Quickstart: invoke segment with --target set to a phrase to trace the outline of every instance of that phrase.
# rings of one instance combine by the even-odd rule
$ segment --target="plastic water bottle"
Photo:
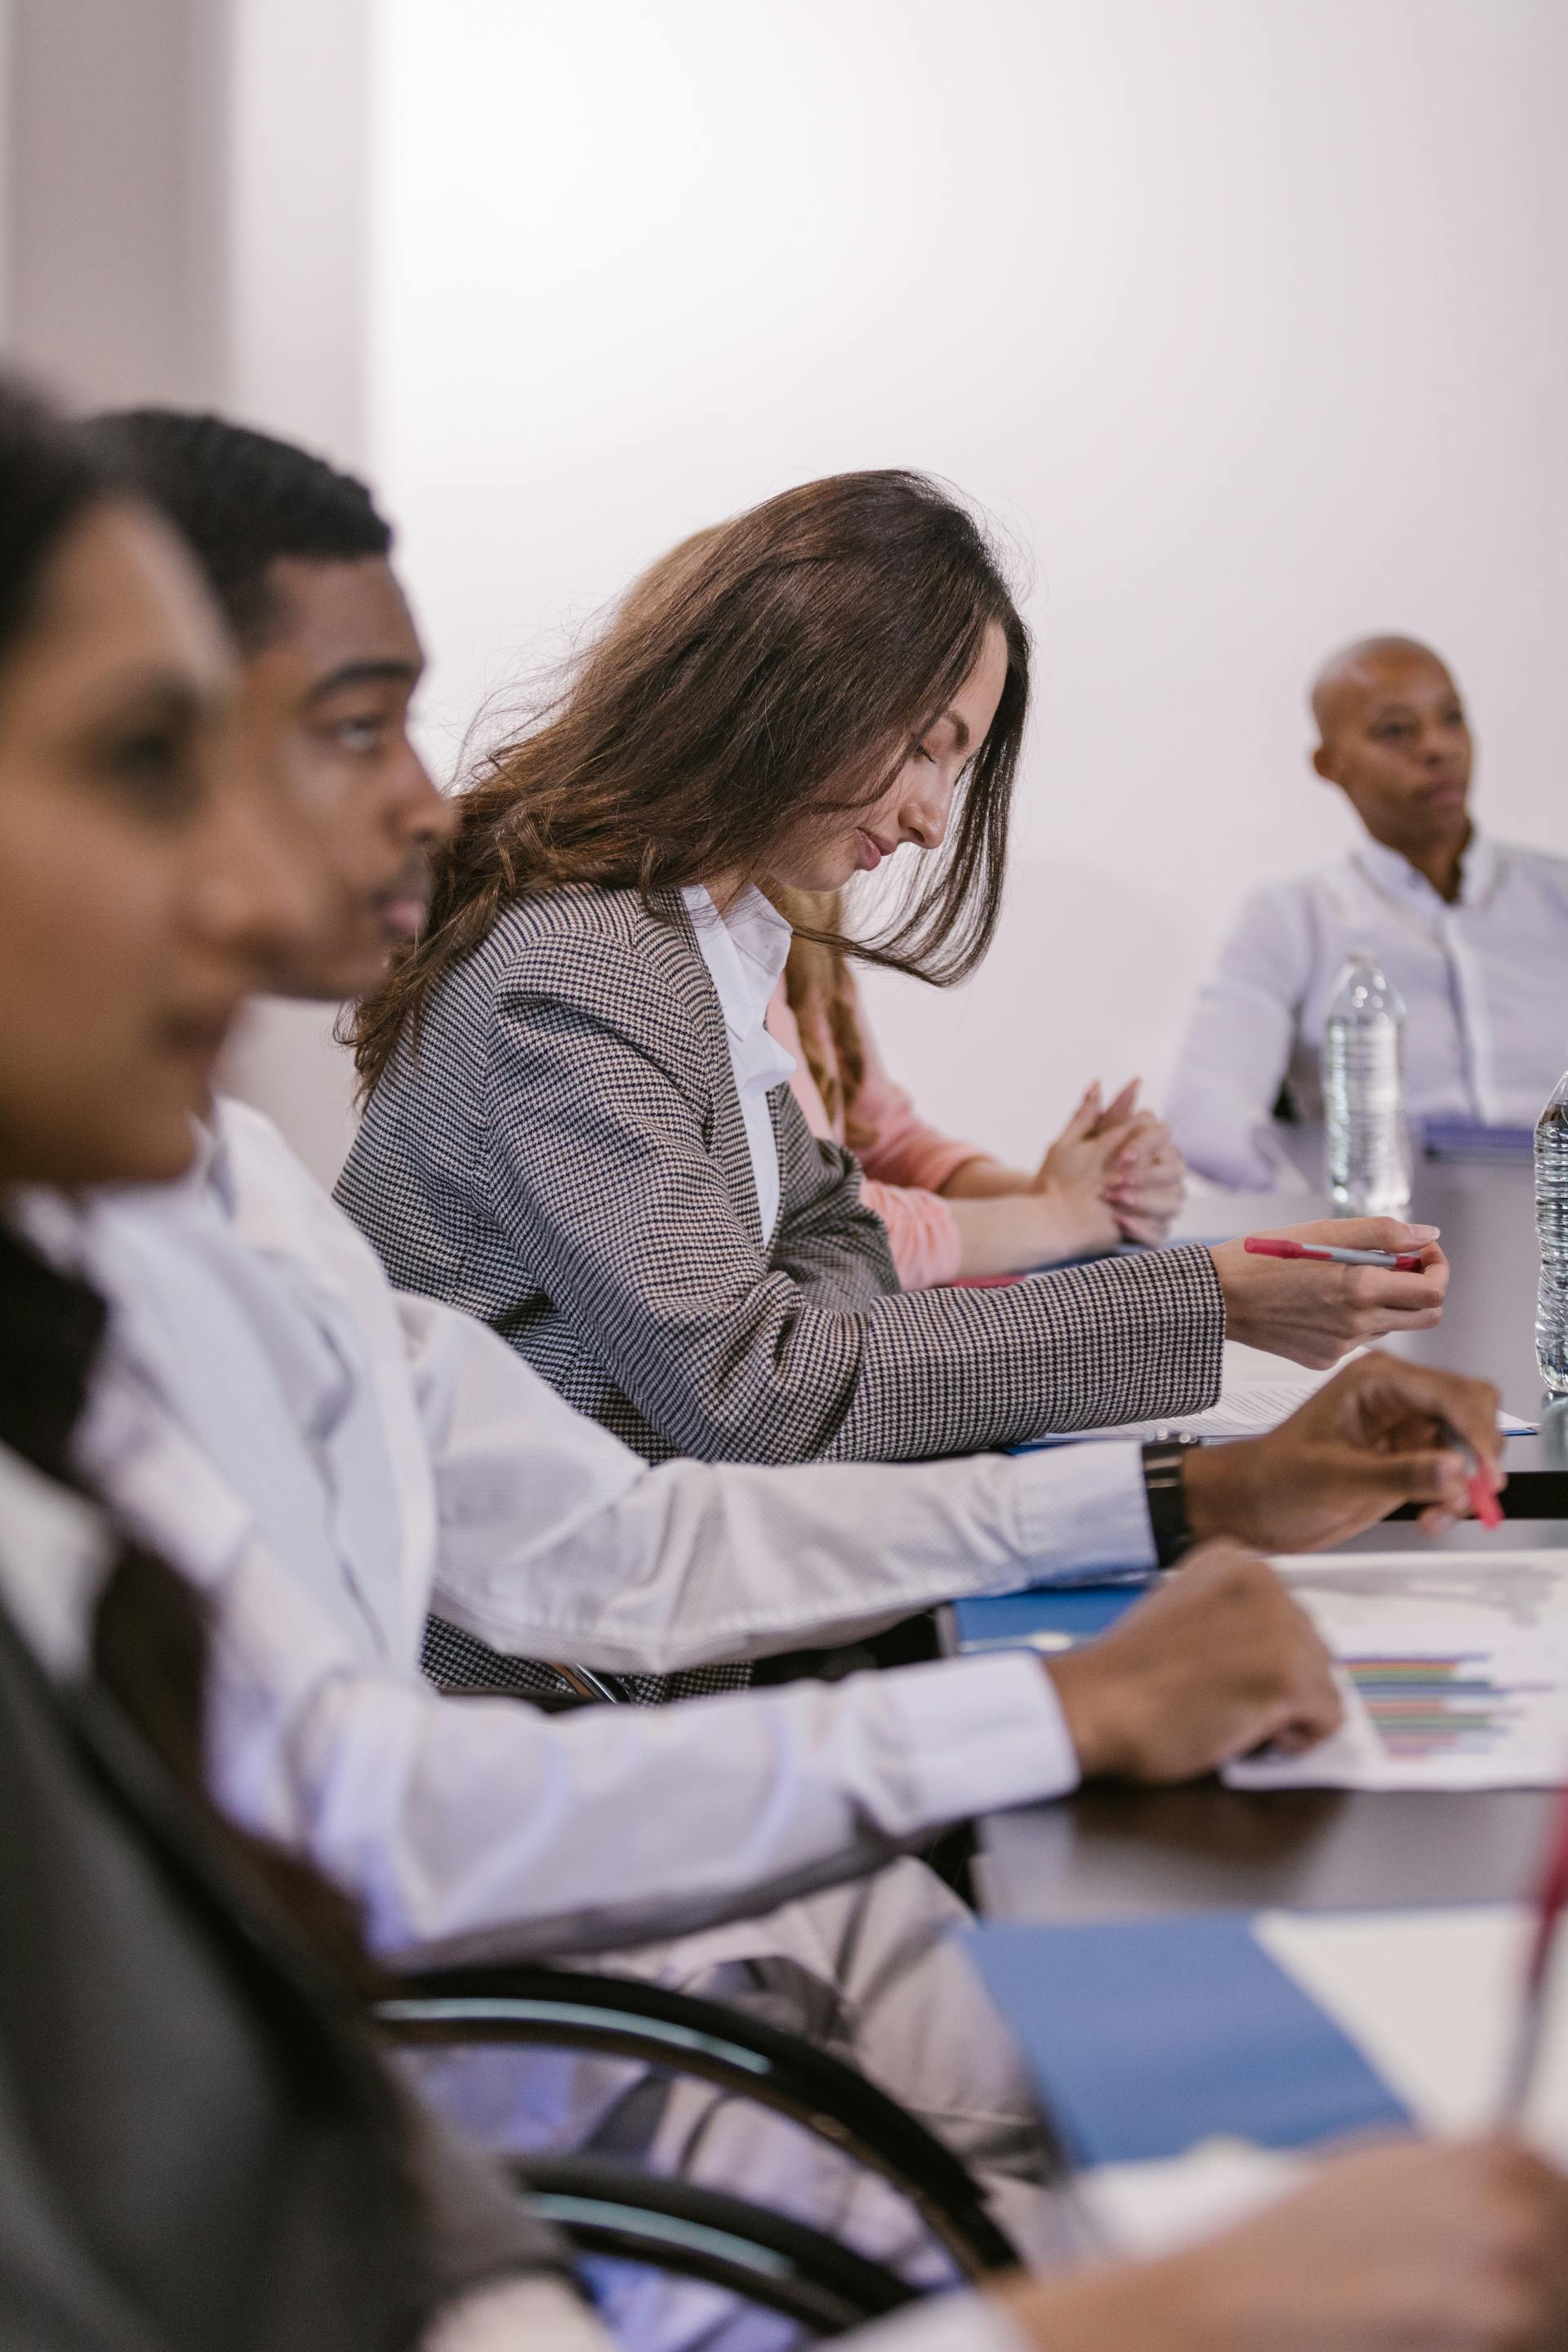
[[[1405,1005],[1384,974],[1373,949],[1353,949],[1339,978],[1327,1017],[1323,1076],[1329,1183],[1336,1209],[1344,1214],[1403,1216],[1411,1193],[1411,1152],[1405,1111],[1404,1076]]]
[[[1546,1389],[1554,1395],[1568,1393],[1568,1078],[1565,1075],[1550,1099],[1536,1127],[1534,1151],[1535,1203],[1541,1266],[1536,1324],[1536,1349],[1539,1370]]]

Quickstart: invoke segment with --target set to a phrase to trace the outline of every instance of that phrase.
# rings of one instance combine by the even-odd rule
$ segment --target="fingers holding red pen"
[[[1498,1428],[1499,1392],[1489,1381],[1410,1363],[1373,1350],[1345,1368],[1304,1410],[1310,1415],[1331,1411],[1343,1439],[1375,1454],[1409,1503],[1421,1507],[1421,1523],[1434,1533],[1469,1515],[1499,1522],[1495,1497],[1506,1482],[1502,1463],[1504,1440]]]
[[[1259,1439],[1194,1449],[1184,1466],[1189,1519],[1196,1534],[1225,1531],[1268,1550],[1309,1550],[1348,1538],[1403,1505],[1415,1505],[1434,1532],[1471,1512],[1472,1465],[1491,1493],[1502,1483],[1496,1391],[1489,1383],[1373,1352],[1346,1364],[1276,1430]]]
[[[1431,1224],[1411,1223],[1389,1217],[1321,1219],[1270,1230],[1270,1237],[1290,1239],[1303,1244],[1383,1252],[1393,1255],[1408,1255],[1443,1256],[1436,1247],[1441,1229]]]
[[[1430,1328],[1440,1321],[1450,1271],[1433,1228],[1384,1218],[1326,1220],[1283,1229],[1283,1236],[1304,1244],[1417,1255],[1420,1270],[1410,1273],[1309,1259],[1282,1259],[1249,1254],[1241,1241],[1220,1244],[1212,1253],[1226,1301],[1227,1335],[1315,1369],[1331,1368],[1349,1350],[1395,1332]]]
[[[1502,1465],[1505,1440],[1498,1427],[1498,1392],[1489,1382],[1406,1362],[1373,1351],[1345,1369],[1331,1388],[1344,1384],[1345,1426],[1358,1432],[1358,1440],[1409,1465],[1408,1500],[1422,1506],[1421,1521],[1430,1532],[1439,1532],[1461,1517],[1473,1517],[1492,1527],[1502,1521],[1495,1498],[1508,1481]]]

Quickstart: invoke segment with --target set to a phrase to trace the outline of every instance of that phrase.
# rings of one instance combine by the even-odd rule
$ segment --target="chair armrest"
[[[733,2196],[595,2157],[517,2158],[507,2168],[535,2210],[556,2225],[579,2252],[628,2260],[671,2274],[702,2280],[786,2317],[819,2337],[833,2336],[876,2320],[916,2299],[916,2291],[886,2269],[818,2232]]]
[[[696,2076],[783,2114],[879,2174],[910,2203],[970,2278],[1018,2265],[1019,2254],[990,2215],[982,2192],[960,2158],[912,2115],[858,2071],[795,2035],[720,2003],[629,1979],[524,1964],[443,1970],[407,1978],[401,1992],[378,2003],[375,2016],[384,2034],[402,2043],[437,2044],[511,2042],[591,2050]]]

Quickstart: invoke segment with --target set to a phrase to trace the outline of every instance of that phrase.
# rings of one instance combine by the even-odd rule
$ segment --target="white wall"
[[[83,408],[148,401],[219,406],[247,420],[302,439],[349,464],[363,464],[367,209],[368,22],[372,0],[0,0],[0,323],[5,353]],[[260,1005],[247,1013],[228,1055],[224,1082],[276,1116],[313,1167],[330,1179],[352,1136],[352,1066],[331,1041],[332,1009]]]
[[[228,0],[8,0],[0,16],[0,164],[5,354],[84,405],[164,400],[211,401],[224,394],[226,206],[221,147]]]
[[[242,420],[295,439],[353,469],[364,467],[367,340],[371,0],[224,0],[227,32],[225,94],[226,407]],[[339,1008],[261,1000],[243,1014],[225,1060],[224,1087],[268,1112],[320,1179],[331,1181],[353,1137],[353,1076],[351,1056],[333,1038]]]
[[[510,0],[380,0],[374,126],[371,448],[439,666],[427,702],[437,740],[449,744],[482,693],[545,653],[676,536],[795,480],[849,467],[909,463],[952,477],[1021,539],[1033,566],[1040,688],[1011,902],[992,962],[962,994],[876,983],[883,1040],[933,1115],[1026,1154],[1089,1075],[1166,1074],[1189,999],[1238,893],[1256,877],[1333,852],[1347,826],[1304,768],[1303,677],[1316,656],[1353,633],[1391,626],[1430,635],[1452,657],[1478,719],[1484,817],[1503,830],[1568,849],[1556,682],[1568,636],[1568,172],[1561,134],[1568,15],[1558,0],[582,0],[551,10]]]

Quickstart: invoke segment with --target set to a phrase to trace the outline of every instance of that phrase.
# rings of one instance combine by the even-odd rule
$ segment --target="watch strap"
[[[1194,1539],[1187,1515],[1184,1482],[1184,1458],[1191,1441],[1160,1439],[1144,1444],[1141,1452],[1148,1507],[1157,1561],[1162,1569],[1173,1565],[1191,1547]]]

